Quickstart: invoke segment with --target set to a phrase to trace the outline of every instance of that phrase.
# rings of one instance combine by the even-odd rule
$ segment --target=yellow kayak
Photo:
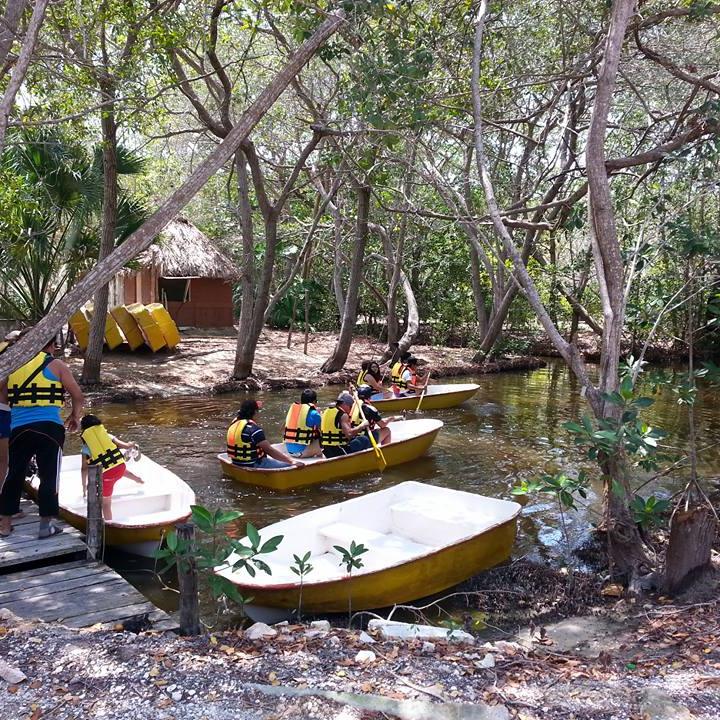
[[[233,556],[214,572],[234,582],[241,594],[254,598],[247,610],[251,617],[268,621],[287,615],[298,608],[301,591],[299,577],[292,572],[294,554],[302,557],[310,550],[309,563],[314,567],[302,582],[302,611],[313,613],[347,612],[349,603],[353,611],[384,607],[407,602],[443,591],[509,558],[515,538],[520,504],[417,482],[405,482],[390,488],[308,512],[260,529],[262,541],[281,534],[283,538],[276,552],[261,556],[271,569],[271,575],[259,570],[253,578],[243,569],[232,570],[232,565],[239,557]],[[353,541],[369,549],[361,557],[363,565],[349,576],[336,547],[349,548]]]
[[[429,384],[420,406],[420,410],[434,410],[454,407],[470,399],[478,390],[480,386],[472,383],[464,384]],[[381,413],[386,414],[406,410],[415,410],[420,400],[420,394],[411,396],[376,400],[372,399],[372,403]]]
[[[241,467],[233,464],[226,453],[218,455],[224,474],[236,481],[281,491],[334,481],[341,478],[379,470],[379,459],[374,449],[370,449],[332,459],[318,458],[303,460],[305,466],[276,469],[258,469]],[[387,466],[393,466],[414,460],[423,455],[431,446],[443,423],[434,419],[414,419],[392,422],[389,426],[392,433],[391,441],[381,447]],[[283,443],[274,446],[285,451]]]

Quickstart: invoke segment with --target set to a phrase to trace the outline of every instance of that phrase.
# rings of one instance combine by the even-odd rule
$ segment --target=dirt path
[[[335,333],[315,333],[311,336],[307,356],[303,352],[303,337],[297,335],[288,349],[286,332],[266,329],[261,337],[256,354],[254,378],[241,382],[230,379],[233,365],[236,339],[234,335],[192,334],[185,333],[181,344],[175,352],[143,353],[118,352],[106,353],[103,361],[102,384],[88,392],[95,399],[122,401],[146,398],[218,393],[244,389],[272,389],[340,384],[355,378],[362,360],[379,358],[385,346],[371,338],[359,337],[355,339],[344,371],[330,375],[321,373],[319,368],[332,351],[336,338]],[[542,361],[533,357],[510,357],[481,366],[471,364],[472,349],[437,346],[414,346],[412,352],[430,365],[433,378],[493,372],[510,369],[528,369],[542,366]],[[77,376],[81,373],[83,358],[78,354],[70,357],[69,362]]]

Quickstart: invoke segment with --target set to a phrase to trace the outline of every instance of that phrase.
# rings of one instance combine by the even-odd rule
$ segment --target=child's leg
[[[144,480],[142,478],[131,471],[126,466],[124,476],[140,484],[144,484]]]
[[[108,496],[102,498],[102,506],[103,516],[106,521],[112,521],[112,512],[111,505],[112,497]]]

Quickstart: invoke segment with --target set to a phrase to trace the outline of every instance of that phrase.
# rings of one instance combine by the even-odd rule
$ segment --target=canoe
[[[154,353],[166,346],[166,341],[160,328],[149,311],[146,306],[140,303],[134,303],[125,306],[128,312],[133,316],[139,327],[143,335],[146,344]]]
[[[214,572],[232,581],[243,596],[253,598],[249,611],[250,616],[272,619],[285,616],[298,607],[301,589],[298,577],[292,572],[293,554],[303,557],[309,550],[312,570],[304,579],[302,586],[302,611],[314,613],[347,612],[349,601],[353,610],[364,610],[408,602],[443,591],[509,558],[515,538],[520,504],[412,481],[292,517],[260,529],[262,541],[278,535],[284,536],[277,550],[261,557],[270,567],[271,575],[258,571],[253,578],[244,570],[233,570],[232,565],[238,558],[234,555]],[[360,557],[364,565],[348,576],[335,545],[348,549],[353,541],[369,549]]]
[[[108,313],[106,316],[104,332],[104,341],[109,350],[113,350],[122,345],[125,339],[118,325],[113,317]],[[85,314],[91,324],[94,314],[94,308],[92,304],[88,303],[85,307]]]
[[[130,350],[134,351],[141,347],[144,343],[144,338],[140,329],[134,318],[123,305],[111,308],[110,313],[124,334]]]
[[[113,520],[105,523],[105,543],[131,553],[151,557],[165,534],[190,515],[190,506],[195,503],[195,494],[183,480],[167,469],[143,455],[139,460],[129,462],[127,467],[144,479],[144,484],[139,484],[127,478],[122,478],[115,484],[112,500]],[[87,502],[82,493],[81,472],[81,455],[63,456],[59,484],[60,517],[83,533],[86,528]],[[29,478],[28,491],[35,496],[37,491],[38,477]]]
[[[434,410],[454,407],[468,400],[476,393],[480,386],[476,384],[469,383],[465,384],[430,384],[420,406],[420,410]],[[381,413],[386,414],[406,410],[416,410],[420,399],[419,395],[405,397],[373,400],[372,403]]]
[[[233,464],[226,453],[221,453],[218,457],[224,474],[234,480],[279,491],[284,491],[327,482],[331,482],[344,477],[377,471],[379,467],[379,459],[374,449],[370,449],[332,459],[318,458],[303,459],[304,466],[275,469],[249,469]],[[388,467],[411,461],[423,455],[431,446],[443,423],[434,419],[414,419],[390,423],[392,437],[390,443],[382,446],[382,451]],[[287,451],[283,443],[274,445],[280,449]]]
[[[177,326],[165,306],[159,303],[153,303],[145,306],[160,329],[165,340],[166,344],[169,349],[174,349],[180,344],[181,338]]]
[[[83,308],[79,308],[74,314],[70,316],[68,323],[74,334],[79,347],[83,351],[87,349],[89,337],[90,323],[87,314]]]

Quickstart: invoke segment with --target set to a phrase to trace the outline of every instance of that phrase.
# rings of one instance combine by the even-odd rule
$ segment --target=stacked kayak
[[[146,346],[155,352],[164,348],[175,349],[180,343],[181,337],[176,324],[165,307],[159,303],[147,304],[136,303],[123,306],[118,306],[111,309],[107,315],[105,329],[105,343],[109,349],[113,350],[125,345],[134,351]],[[75,335],[79,347],[83,350],[87,349],[93,310],[92,305],[88,304],[74,313],[69,319],[69,325]]]

